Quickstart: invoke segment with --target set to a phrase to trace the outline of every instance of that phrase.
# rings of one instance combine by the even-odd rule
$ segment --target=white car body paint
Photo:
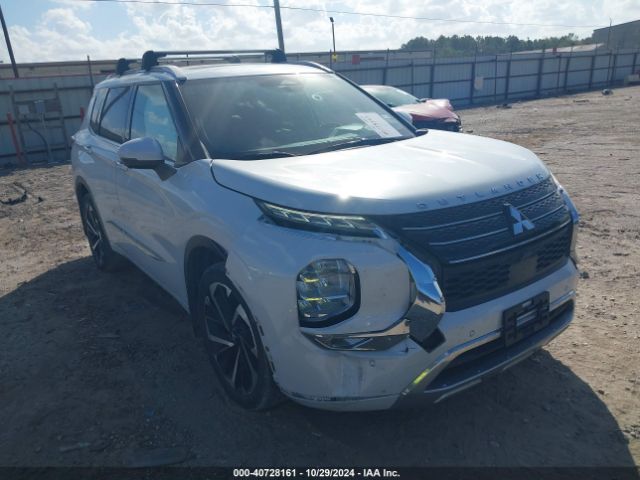
[[[542,163],[531,151],[511,143],[470,135],[432,130],[424,136],[383,145],[329,152],[300,158],[288,157],[256,162],[217,159],[213,164],[214,177],[220,184],[251,196],[289,207],[329,213],[372,214],[392,214],[416,212],[418,203],[427,210],[473,202],[530,185],[548,177],[548,171]]]
[[[125,168],[114,155],[118,144],[97,136],[85,122],[76,136],[72,154],[73,176],[87,187],[96,203],[113,249],[131,260],[188,310],[189,300],[185,275],[185,248],[191,238],[199,236],[214,240],[227,251],[226,273],[242,295],[264,333],[263,341],[274,367],[274,380],[286,395],[305,405],[336,410],[386,409],[396,404],[415,380],[445,366],[448,357],[462,345],[500,333],[503,311],[547,290],[550,302],[572,298],[577,282],[577,270],[572,260],[548,275],[507,294],[461,310],[444,313],[438,325],[445,340],[429,353],[410,337],[384,351],[335,351],[324,349],[305,336],[299,324],[295,282],[299,272],[315,259],[344,258],[356,268],[360,283],[360,307],[354,315],[338,324],[317,329],[318,333],[337,334],[384,331],[401,320],[412,303],[411,272],[398,254],[399,242],[392,238],[361,238],[282,227],[266,220],[253,199],[301,210],[334,214],[389,215],[428,211],[477,202],[524,189],[549,178],[550,172],[532,152],[516,145],[470,135],[432,131],[423,136],[378,146],[348,149],[306,156],[250,161],[201,158],[175,169],[175,173],[164,180],[154,171]],[[158,81],[173,77],[162,72],[121,77],[126,85],[151,76]],[[561,328],[541,339],[536,348],[550,340],[569,324],[572,313],[563,316]],[[195,71],[198,78],[207,77],[206,68]],[[106,81],[106,85],[118,86],[118,78]]]

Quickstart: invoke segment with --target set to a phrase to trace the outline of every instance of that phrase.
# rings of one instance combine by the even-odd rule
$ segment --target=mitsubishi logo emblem
[[[507,203],[508,204],[504,204],[505,208],[505,213],[507,217],[512,223],[512,232],[514,236],[521,235],[524,231],[533,230],[535,226],[532,221],[527,218],[522,212],[512,205]]]

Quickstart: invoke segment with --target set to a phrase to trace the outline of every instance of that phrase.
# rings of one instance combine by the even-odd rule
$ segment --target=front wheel
[[[225,274],[224,265],[218,264],[206,269],[199,283],[196,320],[201,327],[204,347],[215,372],[226,394],[234,401],[246,409],[255,410],[264,410],[278,403],[282,397],[273,380],[271,369],[260,336],[257,326],[246,304],[235,287]]]

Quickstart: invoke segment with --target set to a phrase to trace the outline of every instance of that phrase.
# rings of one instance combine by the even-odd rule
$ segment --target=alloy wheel
[[[211,359],[217,366],[223,378],[233,390],[240,394],[245,395],[251,394],[254,390],[258,381],[259,357],[258,343],[244,307],[229,287],[218,281],[210,285],[204,301],[204,312],[207,346]]]
[[[90,201],[86,208],[85,219],[86,233],[92,254],[96,262],[99,266],[103,264],[105,255],[104,246],[104,237],[98,216],[92,203]]]

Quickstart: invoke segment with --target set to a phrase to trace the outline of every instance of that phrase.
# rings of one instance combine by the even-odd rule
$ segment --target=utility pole
[[[281,19],[280,8],[279,0],[274,0],[274,7],[278,39],[279,48],[284,54],[285,50],[283,32]]]
[[[334,18],[330,16],[330,20],[332,29],[333,49],[333,53],[334,55],[336,54],[335,35],[334,22]]]
[[[10,40],[9,34],[4,17],[1,6],[0,7],[0,20],[2,27],[8,51],[14,75],[15,78],[19,78],[19,74]]]

